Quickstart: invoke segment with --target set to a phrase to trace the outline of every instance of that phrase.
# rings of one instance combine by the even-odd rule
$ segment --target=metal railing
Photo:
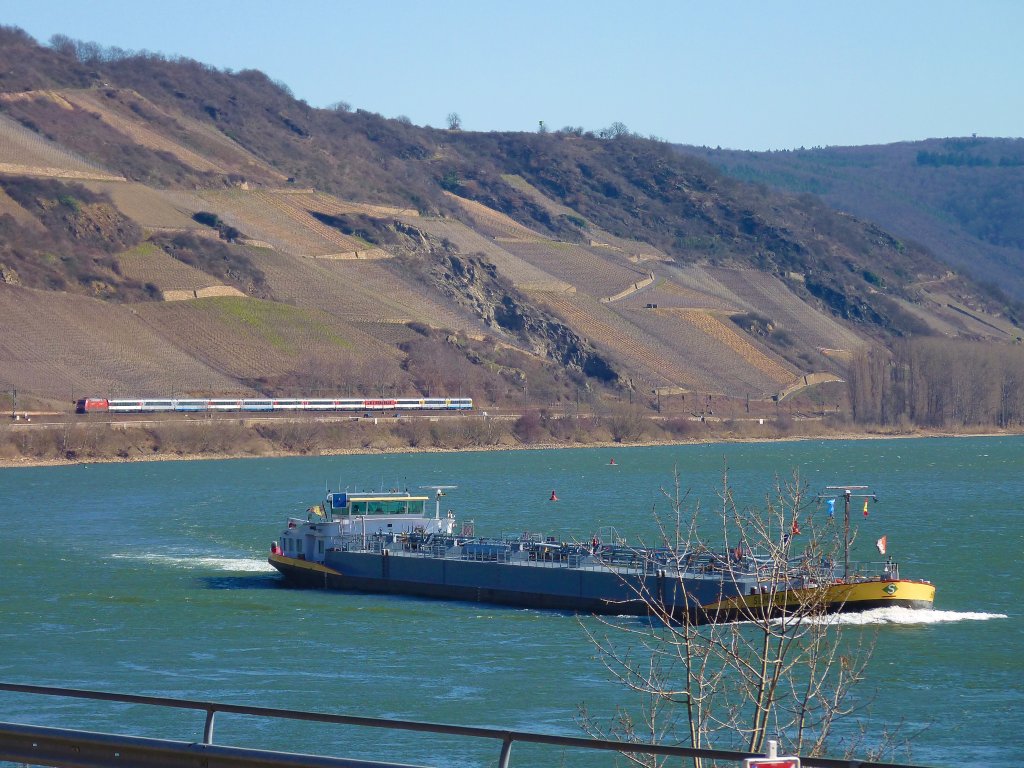
[[[332,714],[194,700],[20,684],[0,683],[0,691],[194,710],[205,713],[202,742],[186,742],[0,722],[0,760],[28,765],[71,766],[78,768],[106,768],[129,765],[140,768],[236,768],[256,766],[267,768],[415,768],[407,764],[290,753],[214,744],[214,722],[218,713],[407,731],[493,740],[500,743],[497,766],[509,768],[512,747],[516,742],[610,752],[697,758],[736,762],[763,754],[728,750],[702,749],[553,735],[541,733],[404,720]],[[804,758],[801,765],[811,768],[924,768],[906,764],[870,762],[853,759]]]

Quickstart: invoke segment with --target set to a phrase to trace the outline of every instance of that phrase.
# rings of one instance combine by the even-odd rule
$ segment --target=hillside
[[[111,52],[63,39],[46,48],[9,27],[0,31],[0,301],[6,335],[0,341],[0,386],[65,404],[72,394],[296,393],[314,391],[376,395],[442,392],[475,397],[484,406],[618,399],[660,405],[660,393],[691,393],[690,404],[712,397],[770,399],[804,382],[836,378],[869,345],[929,335],[1011,343],[1019,334],[1011,306],[935,258],[930,251],[867,220],[834,212],[818,200],[739,182],[665,144],[624,134],[606,139],[576,131],[537,134],[483,133],[425,128],[362,111],[312,109],[258,71],[222,72],[192,61]]]
[[[819,148],[784,152],[743,152],[679,146],[680,152],[707,160],[734,178],[795,193],[809,193],[820,197],[835,208],[873,221],[902,238],[921,243],[943,262],[983,283],[996,286],[1019,302],[1024,300],[1024,166],[1024,139],[999,139],[972,137],[908,142],[883,146]]]

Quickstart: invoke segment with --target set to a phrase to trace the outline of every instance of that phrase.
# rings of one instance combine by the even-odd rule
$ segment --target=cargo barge
[[[933,605],[935,588],[930,582],[900,578],[898,562],[859,564],[789,560],[782,562],[744,552],[676,551],[668,548],[630,547],[611,535],[606,542],[596,535],[588,542],[562,542],[536,534],[490,539],[476,536],[473,522],[458,523],[452,511],[441,514],[441,499],[449,486],[429,486],[432,495],[404,492],[328,493],[323,503],[309,509],[305,517],[292,517],[271,549],[269,561],[292,585],[338,590],[393,594],[608,615],[656,616],[706,623],[805,612],[851,612],[886,606],[927,609]]]

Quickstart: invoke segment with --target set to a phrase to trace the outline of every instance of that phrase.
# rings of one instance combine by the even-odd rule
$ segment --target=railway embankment
[[[722,419],[637,415],[626,412],[600,416],[546,415],[533,411],[521,414],[379,417],[330,416],[313,418],[291,417],[243,417],[221,414],[190,418],[160,417],[97,421],[39,413],[0,424],[0,467],[139,461],[185,460],[417,452],[499,450],[587,447],[613,447],[714,442],[749,442],[774,440],[887,438],[967,435],[976,433],[909,429],[859,428],[838,418],[780,416],[776,418]]]

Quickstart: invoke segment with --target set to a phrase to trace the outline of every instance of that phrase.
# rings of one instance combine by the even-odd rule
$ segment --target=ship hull
[[[704,611],[718,620],[741,620],[768,614],[774,617],[804,613],[807,605],[823,606],[825,613],[856,613],[880,608],[897,607],[912,609],[931,609],[934,603],[935,586],[927,582],[901,579],[888,580],[877,579],[850,583],[841,582],[810,590],[780,591],[773,595],[756,595],[732,598],[712,605],[704,605]]]
[[[544,564],[517,564],[389,555],[372,552],[329,552],[323,564],[273,554],[268,561],[294,585],[335,590],[390,594],[563,611],[613,615],[688,617],[698,623],[741,620],[767,615],[776,616],[806,612],[808,604],[825,605],[825,612],[854,612],[889,606],[931,608],[934,598],[934,585],[905,579],[833,584],[821,590],[795,590],[746,596],[722,594],[728,588],[723,582],[690,580],[683,583],[669,574],[627,576],[613,570],[548,567]]]
[[[335,590],[390,594],[573,612],[584,612],[611,615],[646,615],[650,613],[649,605],[638,596],[636,588],[614,572],[488,562],[385,556],[375,553],[329,553],[337,555],[322,565],[275,555],[269,561],[293,584]],[[666,579],[660,585],[655,577],[651,577],[655,582],[650,588],[664,592]]]

